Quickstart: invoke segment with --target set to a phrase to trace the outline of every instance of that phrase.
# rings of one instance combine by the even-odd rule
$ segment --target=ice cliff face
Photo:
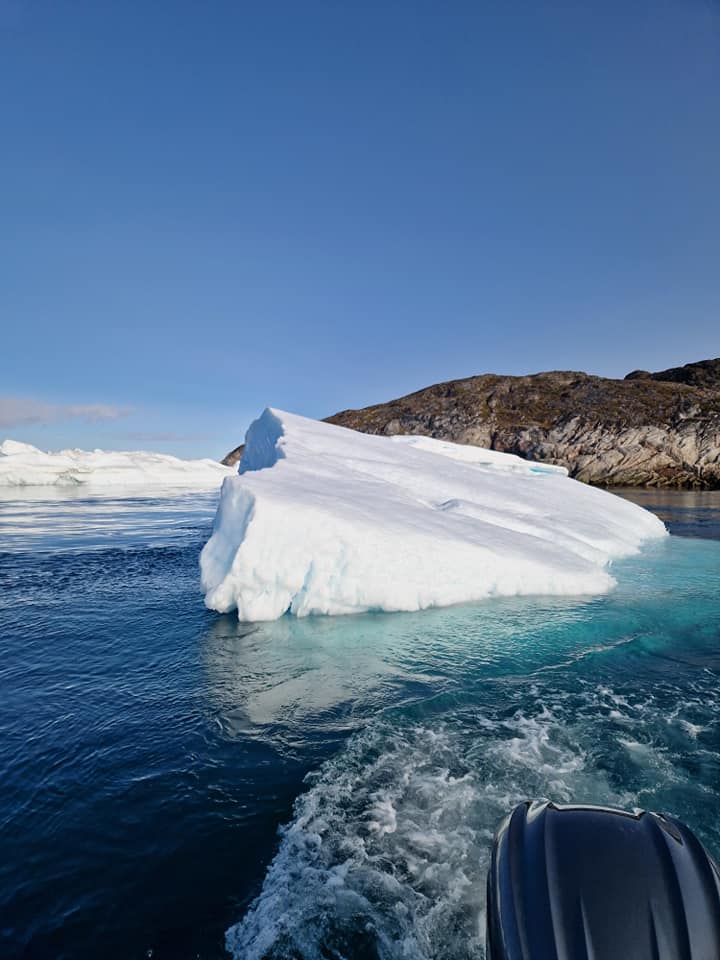
[[[512,594],[592,594],[607,591],[614,583],[607,569],[611,559],[634,553],[645,540],[665,536],[664,526],[654,516],[631,503],[569,479],[564,468],[531,462],[512,455],[415,436],[377,437],[269,409],[249,428],[239,474],[224,481],[213,534],[201,554],[201,577],[208,607],[223,612],[236,609],[241,620],[270,620],[289,612],[297,615],[354,613],[371,610],[411,610]]]
[[[337,414],[328,421],[369,433],[384,435],[419,434],[466,444],[476,444],[567,467],[572,477],[594,484],[720,487],[720,358],[655,373],[635,371],[624,380],[613,380],[572,372],[552,372],[523,377],[487,375],[439,384],[384,404]]]

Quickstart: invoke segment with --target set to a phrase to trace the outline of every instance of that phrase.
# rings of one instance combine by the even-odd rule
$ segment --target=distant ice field
[[[43,451],[29,444],[7,439],[0,443],[0,488],[19,489],[40,487],[59,488],[87,487],[105,490],[130,488],[211,489],[217,487],[232,470],[211,459],[184,460],[170,455],[144,451],[116,451],[69,449],[58,451]]]

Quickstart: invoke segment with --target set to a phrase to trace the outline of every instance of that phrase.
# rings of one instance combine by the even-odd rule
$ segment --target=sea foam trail
[[[478,600],[492,595],[605,593],[614,583],[607,567],[613,559],[634,554],[643,542],[665,536],[665,526],[652,514],[620,498],[569,479],[563,467],[533,463],[508,454],[421,437],[378,437],[268,409],[249,428],[239,475],[224,482],[213,534],[201,555],[202,585],[208,606],[222,613],[236,609],[242,621],[274,620],[288,611],[296,615],[357,613],[371,610],[406,611]]]
[[[701,675],[690,691],[665,682],[652,694],[582,682],[573,694],[542,681],[496,685],[495,706],[440,709],[438,716],[413,719],[412,714],[373,722],[313,778],[308,791],[297,800],[294,820],[283,830],[279,852],[267,872],[263,888],[243,920],[227,932],[227,947],[237,960],[323,960],[329,956],[355,960],[480,960],[484,955],[485,883],[494,829],[513,805],[526,797],[664,809],[683,817],[687,795],[697,796],[697,767],[686,762],[693,749],[706,765],[704,789],[712,794],[713,769],[718,767],[719,701],[714,677]]]

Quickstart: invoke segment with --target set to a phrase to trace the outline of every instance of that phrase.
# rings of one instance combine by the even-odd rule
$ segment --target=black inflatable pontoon
[[[561,805],[528,801],[517,806],[501,825],[496,836],[488,879],[487,960],[720,960],[720,870],[690,829],[670,817],[642,811],[627,813],[600,807]]]

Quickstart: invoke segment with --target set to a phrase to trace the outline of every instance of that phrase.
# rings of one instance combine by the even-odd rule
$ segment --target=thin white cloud
[[[164,431],[154,432],[139,432],[131,432],[124,435],[133,442],[153,443],[172,442],[193,442],[207,440],[209,435],[201,433],[189,433],[187,434]]]
[[[103,404],[50,404],[36,399],[4,396],[0,398],[0,429],[25,425],[45,425],[73,419],[79,419],[89,423],[112,420],[126,416],[131,412],[130,408],[125,408]]]

